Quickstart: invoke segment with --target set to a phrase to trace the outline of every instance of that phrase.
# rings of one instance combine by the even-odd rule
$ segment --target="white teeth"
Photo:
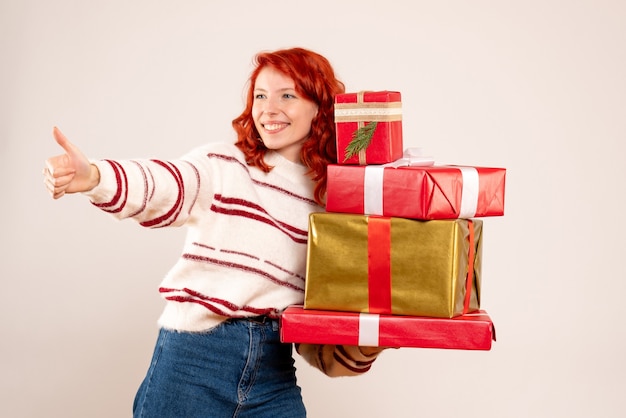
[[[281,124],[268,124],[264,125],[264,128],[269,131],[277,130],[283,127],[285,125]]]

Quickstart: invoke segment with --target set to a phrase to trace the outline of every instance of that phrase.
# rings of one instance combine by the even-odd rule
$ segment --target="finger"
[[[52,194],[54,194],[55,189],[58,187],[56,183],[55,184],[55,179],[48,177],[50,176],[45,176],[47,177],[44,177],[44,184],[47,190]]]
[[[73,179],[75,175],[75,170],[66,168],[57,169],[52,173],[47,167],[43,169],[44,181],[55,187],[63,186],[69,184]]]
[[[77,149],[57,127],[53,127],[53,135],[57,143],[71,156],[75,154]]]
[[[52,195],[53,199],[58,199],[64,196],[65,194],[65,190],[57,192],[54,192]]]
[[[69,175],[57,177],[52,177],[48,178],[49,183],[56,188],[65,187],[67,187],[72,181],[74,177],[74,174],[69,174]]]
[[[45,162],[45,166],[52,176],[61,175],[65,175],[76,170],[72,166],[67,154],[63,154],[48,158]]]
[[[49,194],[55,199],[59,198],[66,194],[67,189],[69,186],[69,182],[64,182],[60,184],[52,182],[48,178],[44,179],[44,184]]]
[[[52,198],[57,199],[61,197],[65,194],[65,187],[61,188],[54,187],[56,186],[50,182],[48,178],[44,178],[44,185],[48,193]]]
[[[68,167],[62,166],[64,167],[58,167],[46,166],[46,168],[44,168],[44,176],[50,177],[52,179],[75,174],[76,170],[74,168]]]

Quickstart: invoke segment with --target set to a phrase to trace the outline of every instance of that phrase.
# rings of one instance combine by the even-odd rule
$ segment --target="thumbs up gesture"
[[[53,135],[56,141],[63,149],[65,153],[48,158],[45,162],[45,167],[43,171],[44,177],[44,183],[48,191],[55,200],[69,193],[84,192],[92,189],[100,182],[100,175],[96,166],[91,164],[82,152],[62,134],[56,126],[53,131]]]

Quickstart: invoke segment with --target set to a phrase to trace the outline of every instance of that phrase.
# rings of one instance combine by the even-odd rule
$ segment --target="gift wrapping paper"
[[[439,318],[374,314],[305,309],[300,305],[293,305],[284,310],[280,318],[280,337],[282,342],[289,343],[325,344],[391,347],[408,347],[477,350],[490,350],[495,337],[495,327],[489,315],[483,310],[453,318]]]
[[[336,128],[336,141],[338,153],[337,159],[339,164],[381,164],[394,161],[402,157],[403,151],[401,98],[400,92],[389,91],[364,91],[360,92],[340,94],[336,96],[334,113]],[[373,122],[377,124],[368,147],[362,151],[346,159],[346,150],[351,142],[356,131]]]
[[[482,221],[465,219],[423,221],[401,218],[322,212],[309,215],[309,234],[308,239],[304,307],[311,309],[451,318],[480,309],[481,260],[482,254]]]
[[[327,168],[327,202],[326,211],[331,212],[378,215],[426,220],[500,216],[504,214],[505,180],[506,172],[505,168],[460,166],[449,165],[443,166],[422,166],[388,167],[380,165],[356,166],[333,164]]]

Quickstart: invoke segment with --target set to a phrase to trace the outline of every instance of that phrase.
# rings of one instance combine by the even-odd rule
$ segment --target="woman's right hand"
[[[90,163],[83,153],[63,135],[56,126],[53,130],[53,134],[56,141],[63,149],[66,153],[48,158],[45,162],[45,167],[43,171],[44,177],[44,183],[48,191],[54,199],[58,199],[67,193],[86,192],[97,186],[100,180],[100,175],[96,166]]]

